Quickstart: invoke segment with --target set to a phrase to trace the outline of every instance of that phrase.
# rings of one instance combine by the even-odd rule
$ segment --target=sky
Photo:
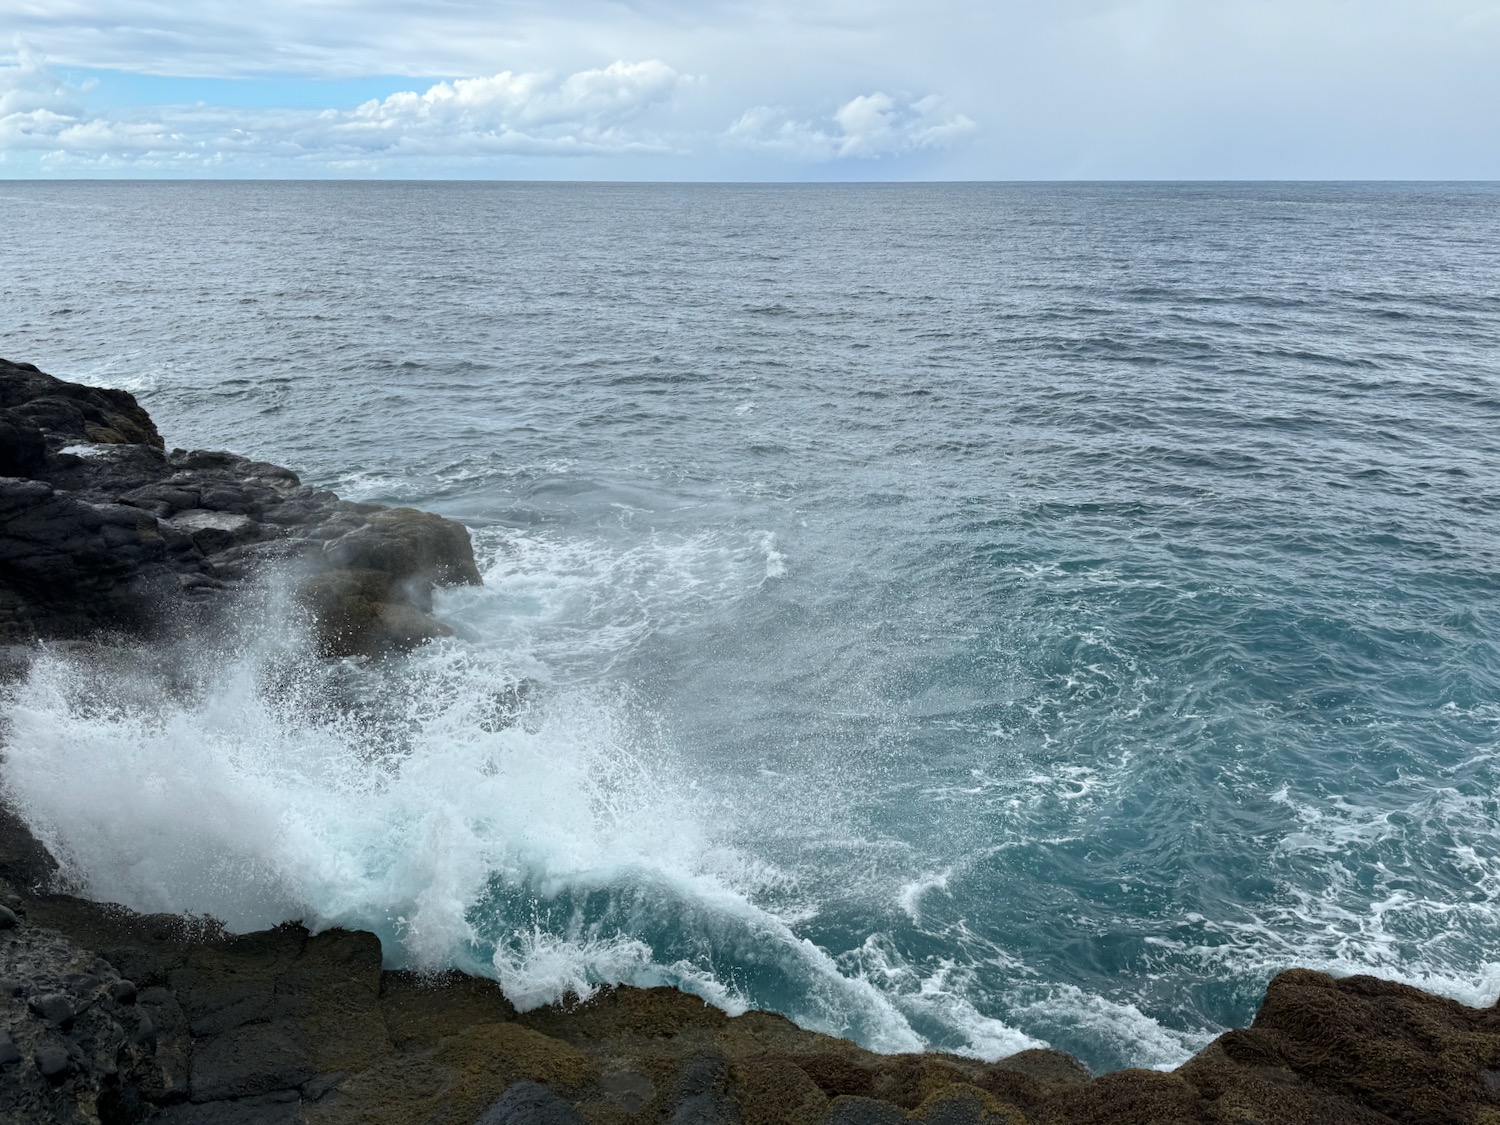
[[[627,180],[1444,179],[1500,179],[1500,0],[756,0],[0,0],[0,177],[465,178]]]

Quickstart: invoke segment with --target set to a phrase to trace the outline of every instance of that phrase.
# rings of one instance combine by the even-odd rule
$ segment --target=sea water
[[[288,465],[348,498],[429,507],[469,526],[486,583],[438,598],[456,637],[384,664],[313,661],[271,577],[225,631],[176,652],[45,656],[5,700],[5,790],[89,894],[142,909],[209,912],[239,930],[293,918],[378,931],[391,964],[461,967],[495,976],[523,1008],[622,982],[676,985],[732,1011],[761,1006],[882,1050],[938,1048],[991,1057],[1047,1042],[1097,1067],[1170,1066],[1253,1012],[1270,975],[1290,965],[1379,974],[1487,1005],[1500,985],[1500,190],[1491,185],[897,185],[819,186],[291,183],[0,184],[0,353],[70,379],[131,390],[174,446],[227,449]]]

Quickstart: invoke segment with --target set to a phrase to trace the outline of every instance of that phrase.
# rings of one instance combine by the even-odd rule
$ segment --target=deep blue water
[[[0,355],[138,394],[172,445],[227,448],[286,464],[346,496],[430,507],[470,525],[488,582],[441,602],[460,638],[392,667],[339,670],[388,703],[388,720],[339,725],[316,707],[330,672],[308,667],[302,704],[256,698],[257,671],[291,626],[263,618],[195,699],[99,716],[76,707],[83,674],[58,656],[11,705],[14,737],[46,748],[65,787],[11,778],[12,790],[96,894],[144,907],[209,910],[242,927],[293,916],[378,929],[394,962],[456,963],[496,974],[523,1004],[606,980],[677,983],[734,1008],[752,1003],[889,1050],[927,1045],[994,1056],[1041,1039],[1101,1067],[1174,1064],[1223,1028],[1249,1020],[1271,973],[1292,965],[1378,973],[1488,1004],[1500,988],[1500,189],[1493,185],[662,185],[10,183],[0,186]],[[495,685],[536,684],[516,726],[485,720]],[[88,795],[101,763],[129,763],[105,797]]]

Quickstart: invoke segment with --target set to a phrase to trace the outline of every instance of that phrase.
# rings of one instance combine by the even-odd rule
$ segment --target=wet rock
[[[727,1058],[720,1053],[700,1051],[692,1055],[683,1068],[671,1100],[670,1125],[740,1125],[740,1111],[731,1094],[730,1066]]]
[[[19,924],[19,920],[15,912],[7,906],[0,905],[0,930],[13,928]]]
[[[332,570],[316,576],[304,583],[300,593],[315,622],[320,653],[330,657],[370,655],[385,651],[407,651],[428,641],[453,635],[452,629],[433,618],[430,614],[402,599],[393,581],[383,573],[367,570]]]
[[[339,569],[379,572],[395,582],[426,576],[441,586],[477,585],[483,582],[474,561],[467,531],[459,524],[416,509],[398,508],[371,511],[360,524],[324,545],[324,561]]]
[[[38,1047],[34,1055],[35,1064],[39,1073],[50,1081],[62,1080],[70,1068],[70,1060],[66,1048],[58,1044],[45,1044]]]
[[[45,437],[38,426],[0,414],[0,476],[15,477],[26,477],[44,467],[47,449]]]
[[[32,834],[18,815],[6,803],[0,802],[0,877],[16,889],[33,890],[50,884],[58,869],[57,862],[40,842]],[[9,979],[15,979],[8,970],[5,975]],[[14,907],[7,905],[7,909],[16,914]]]
[[[534,1082],[522,1081],[514,1084],[479,1118],[475,1125],[585,1125],[584,1119],[574,1108],[545,1085]]]
[[[457,523],[418,510],[343,502],[331,492],[305,487],[291,470],[223,452],[165,450],[150,418],[128,394],[58,381],[29,366],[0,361],[0,532],[0,645],[109,633],[152,635],[200,627],[229,606],[240,585],[270,565],[296,565],[312,576],[308,600],[325,652],[342,656],[409,648],[450,632],[430,615],[434,587],[480,583],[467,530]]]
[[[46,994],[29,998],[28,1006],[33,1015],[39,1018],[65,1026],[71,1023],[75,1015],[72,1003],[67,996],[57,993]]]
[[[305,1032],[293,1021],[282,1020],[266,1024],[254,1024],[213,1036],[194,1047],[189,1084],[191,1101],[201,1102],[238,1098],[294,1089],[314,1077],[310,1056],[312,1045]]]
[[[34,429],[45,434],[48,444],[141,444],[160,448],[163,442],[149,416],[126,391],[89,387],[51,378],[33,365],[0,360],[0,418],[13,426]]]
[[[156,1026],[148,1011],[144,1008],[136,1014],[133,1029],[130,1034],[131,1042],[139,1046],[148,1053],[155,1055],[158,1045]]]
[[[8,1031],[0,1029],[0,1066],[6,1066],[20,1061],[22,1057],[21,1053]]]
[[[840,1096],[834,1099],[824,1125],[905,1125],[907,1117],[900,1109],[890,1103],[857,1096]]]

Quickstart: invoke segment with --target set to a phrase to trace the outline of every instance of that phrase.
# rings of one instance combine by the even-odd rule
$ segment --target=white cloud
[[[146,121],[112,121],[87,115],[80,102],[87,88],[62,81],[38,55],[23,48],[14,65],[0,67],[0,151],[30,151],[98,155],[128,153],[137,154],[179,152],[189,143],[161,123]]]
[[[687,79],[654,57],[646,63],[615,63],[597,71],[580,71],[557,83],[543,74],[515,74],[507,70],[488,78],[462,78],[454,83],[439,83],[424,93],[396,93],[382,102],[367,102],[350,116],[352,126],[457,129],[480,133],[528,127],[571,130],[609,130],[633,118],[650,105],[668,100]]]
[[[560,77],[541,72],[510,72],[434,84],[423,92],[404,91],[348,109],[304,110],[231,110],[203,104],[90,114],[83,107],[83,88],[64,83],[37,55],[24,51],[14,65],[0,66],[0,151],[40,151],[52,164],[95,161],[190,165],[212,160],[287,161],[342,167],[427,157],[479,158],[500,155],[568,155],[674,151],[672,140],[633,126],[638,118],[694,82],[661,61],[621,62]]]
[[[766,105],[747,110],[729,128],[726,135],[731,145],[803,159],[875,158],[925,150],[948,148],[960,143],[978,130],[974,120],[949,108],[941,98],[931,95],[905,103],[878,91],[850,99],[823,122],[803,120]]]

